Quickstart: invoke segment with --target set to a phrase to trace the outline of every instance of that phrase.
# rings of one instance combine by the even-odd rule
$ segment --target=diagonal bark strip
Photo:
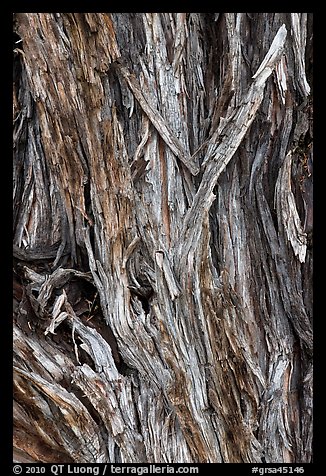
[[[221,131],[222,140],[214,155],[210,157],[205,157],[204,161],[207,165],[203,175],[201,183],[191,206],[186,214],[180,238],[176,248],[178,251],[182,246],[184,253],[188,253],[193,243],[200,239],[201,230],[203,221],[215,197],[213,191],[219,177],[234,155],[255,117],[257,111],[262,101],[266,82],[275,67],[281,58],[287,33],[284,23],[278,31],[267,54],[262,62],[263,68],[260,66],[254,76],[254,80],[251,85],[248,91],[235,112],[229,119]]]
[[[301,263],[305,262],[307,247],[307,236],[302,227],[296,204],[294,195],[291,189],[291,174],[292,154],[290,151],[285,158],[283,165],[280,169],[275,188],[275,204],[278,211],[279,226],[283,224],[287,237],[291,244],[295,255],[296,255]]]
[[[171,150],[189,170],[193,175],[197,175],[200,169],[196,160],[187,153],[181,143],[161,115],[150,102],[149,96],[146,99],[141,90],[141,87],[133,74],[129,72],[127,68],[119,63],[116,63],[118,71],[125,80],[133,93],[139,104],[148,117],[155,128],[164,141],[169,147]]]

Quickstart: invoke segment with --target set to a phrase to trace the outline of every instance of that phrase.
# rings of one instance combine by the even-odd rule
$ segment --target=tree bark
[[[14,76],[14,438],[14,461],[63,462],[191,463],[196,462],[312,462],[312,90],[312,16],[305,13],[72,13],[15,13]]]

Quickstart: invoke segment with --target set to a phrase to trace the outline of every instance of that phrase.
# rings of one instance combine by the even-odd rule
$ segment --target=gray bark
[[[15,461],[62,462],[188,463],[197,462],[310,462],[312,458],[312,96],[312,17],[305,13],[137,13],[22,13],[15,14],[14,28],[19,41],[14,50],[14,435]]]

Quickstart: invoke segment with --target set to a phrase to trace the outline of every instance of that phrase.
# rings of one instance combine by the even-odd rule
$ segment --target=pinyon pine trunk
[[[312,454],[312,15],[301,13],[18,13],[14,14],[14,215],[14,460],[46,462],[184,463],[215,462],[311,462]]]

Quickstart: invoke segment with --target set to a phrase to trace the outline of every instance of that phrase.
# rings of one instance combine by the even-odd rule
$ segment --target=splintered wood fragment
[[[277,210],[277,215],[279,219],[279,227],[282,223],[288,239],[292,246],[294,253],[298,258],[301,263],[305,262],[307,247],[307,234],[304,232],[297,209],[294,195],[291,189],[291,174],[292,152],[289,152],[285,158],[284,162],[279,172],[275,188],[275,200],[274,200]]]
[[[123,259],[122,268],[125,269],[126,267],[126,265],[129,259],[136,247],[140,240],[140,237],[136,235],[129,245],[127,249]]]
[[[47,335],[48,333],[55,334],[55,330],[59,325],[61,323],[68,317],[69,317],[69,314],[66,312],[61,312],[58,316],[52,319],[50,324],[44,332],[44,335]]]
[[[147,142],[149,137],[150,123],[148,117],[144,115],[144,118],[142,124],[142,139],[137,148],[134,155],[134,159],[131,165],[132,176],[132,180],[137,179],[143,172],[146,168],[147,164],[142,155],[144,147]]]
[[[259,77],[263,72],[267,79],[275,66],[276,62],[278,62],[283,52],[284,44],[287,35],[287,31],[284,23],[279,29],[268,51],[259,67],[257,71],[252,78],[255,79]]]
[[[62,287],[65,284],[73,277],[76,277],[84,279],[89,282],[92,282],[91,272],[81,272],[77,270],[71,269],[67,269],[59,268],[51,274],[47,276],[40,288],[39,294],[37,300],[40,304],[43,309],[46,305],[52,294],[53,289]]]
[[[149,97],[146,98],[141,90],[141,87],[136,78],[132,73],[130,73],[126,67],[117,62],[116,65],[118,71],[126,81],[129,87],[133,93],[139,104],[148,117],[155,128],[164,141],[175,155],[189,170],[193,175],[197,175],[200,169],[197,161],[186,152],[183,146],[165,120],[152,104]]]
[[[162,250],[157,250],[155,253],[155,259],[158,269],[159,270],[163,271],[164,276],[166,281],[171,298],[173,300],[180,296],[181,292],[181,288],[172,269],[171,265],[167,256],[167,253]]]
[[[300,24],[300,14],[301,16],[301,21],[306,23],[307,19],[305,14],[291,13],[291,17],[292,33],[294,41],[293,44],[293,51],[295,55],[296,59],[295,63],[299,72],[296,76],[299,88],[304,96],[308,96],[310,93],[310,87],[307,81],[306,74],[305,62],[306,46],[306,39],[303,33],[304,29],[302,28],[302,24]]]

